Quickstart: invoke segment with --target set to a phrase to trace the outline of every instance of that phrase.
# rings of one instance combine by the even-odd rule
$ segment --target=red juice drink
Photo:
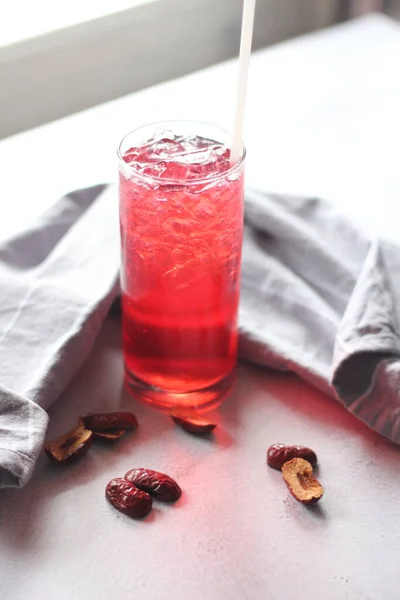
[[[243,187],[245,150],[236,165],[230,166],[227,132],[211,125],[188,122],[169,122],[140,128],[125,137],[119,149],[120,226],[121,230],[122,264],[121,270],[123,347],[127,384],[137,393],[154,404],[165,407],[210,407],[218,403],[232,385],[237,356],[237,325],[243,221]]]

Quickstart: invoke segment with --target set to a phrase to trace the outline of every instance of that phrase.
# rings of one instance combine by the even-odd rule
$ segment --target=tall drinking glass
[[[245,148],[236,164],[230,166],[229,133],[221,128],[203,123],[184,121],[171,121],[144,126],[129,133],[122,141],[118,149],[120,218],[122,261],[121,277],[123,342],[126,382],[134,392],[155,405],[163,407],[177,407],[210,408],[218,404],[232,386],[237,358],[237,317],[239,297],[243,215]]]

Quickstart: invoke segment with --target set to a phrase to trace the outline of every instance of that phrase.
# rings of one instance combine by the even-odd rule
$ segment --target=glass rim
[[[148,182],[158,183],[162,185],[183,185],[188,186],[218,181],[228,177],[240,170],[246,158],[246,148],[242,141],[241,146],[241,154],[239,160],[232,166],[222,172],[219,172],[210,176],[187,180],[160,177],[141,173],[131,167],[131,163],[125,163],[121,150],[123,144],[130,135],[150,126],[155,128],[167,123],[175,124],[192,124],[202,126],[208,126],[220,131],[229,136],[230,132],[226,128],[204,121],[172,119],[168,120],[152,122],[135,128],[124,135],[117,147],[117,151],[118,163],[123,165],[123,169],[133,174],[137,178],[141,179]]]

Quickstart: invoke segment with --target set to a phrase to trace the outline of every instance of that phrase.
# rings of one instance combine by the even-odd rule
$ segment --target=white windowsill
[[[116,13],[139,5],[162,0],[98,0],[94,2],[90,0],[70,0],[66,2],[54,2],[54,0],[13,0],[0,8],[0,47],[9,45],[36,37],[67,27]]]
[[[14,0],[8,3],[6,20],[0,7],[0,139],[147,87],[184,75],[237,56],[239,47],[242,0],[99,0],[92,6],[89,0],[71,0],[61,3],[50,0]],[[295,36],[331,25],[337,21],[337,0],[302,0],[298,3],[291,0],[257,0],[253,47],[257,49]]]

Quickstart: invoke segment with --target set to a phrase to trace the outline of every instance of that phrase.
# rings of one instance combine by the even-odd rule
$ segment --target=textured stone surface
[[[119,345],[119,321],[115,315],[107,321],[92,357],[73,384],[51,411],[50,435],[58,435],[81,411],[131,409],[137,414],[140,426],[112,447],[94,446],[82,461],[64,469],[53,469],[44,456],[33,479],[23,491],[3,492],[1,500],[0,560],[1,568],[0,596],[6,598],[53,598],[56,589],[58,598],[105,598],[134,591],[138,598],[206,598],[212,600],[323,598],[389,599],[398,577],[395,560],[399,537],[397,497],[400,481],[399,450],[359,423],[339,405],[292,377],[241,366],[238,390],[220,411],[220,423],[213,440],[195,438],[175,427],[169,417],[140,404],[121,391],[122,367]],[[154,502],[154,509],[142,522],[133,522],[113,510],[104,499],[104,487],[113,476],[122,476],[131,466],[144,465],[172,474],[184,490],[181,498],[173,507]],[[278,440],[309,444],[318,452],[320,463],[318,476],[327,491],[318,506],[309,510],[292,499],[279,473],[265,466],[265,451],[269,444]]]

